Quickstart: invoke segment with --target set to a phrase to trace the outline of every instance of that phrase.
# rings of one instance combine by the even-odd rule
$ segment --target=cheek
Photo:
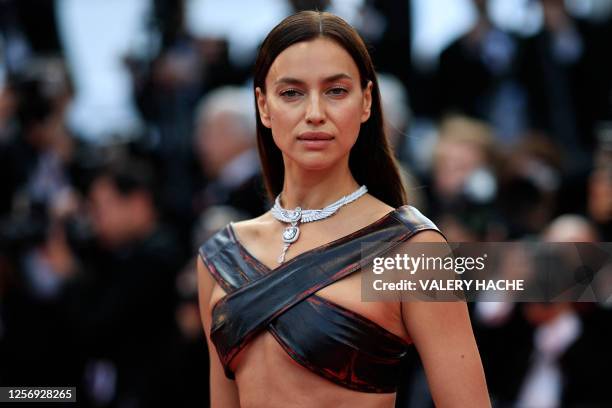
[[[304,110],[302,104],[297,103],[293,104],[287,104],[273,99],[268,105],[269,107],[269,116],[273,127],[287,127],[285,126],[293,125],[298,122],[303,118]]]
[[[340,132],[342,137],[342,143],[352,146],[356,141],[360,131],[362,123],[360,119],[362,114],[361,105],[355,102],[349,105],[340,107],[336,110],[332,110],[330,117],[333,121]]]
[[[277,143],[287,138],[291,137],[298,127],[303,117],[303,113],[299,105],[291,106],[282,106],[278,104],[270,103],[269,106],[269,115],[272,134],[274,139]]]

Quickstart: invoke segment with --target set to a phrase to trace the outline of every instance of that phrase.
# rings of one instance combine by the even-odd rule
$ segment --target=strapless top
[[[317,291],[359,270],[370,263],[375,256],[380,256],[382,250],[363,244],[370,243],[385,243],[385,252],[394,245],[405,242],[419,231],[439,229],[413,206],[403,206],[389,213],[377,221],[346,236],[298,255],[272,270],[252,256],[238,241],[230,224],[215,234],[198,251],[215,280],[227,294],[213,306],[210,338],[215,347],[228,378],[233,379],[234,375],[230,368],[231,361],[253,338],[266,329],[294,361],[309,370],[341,386],[362,392],[379,393],[394,393],[402,379],[402,369],[411,347],[410,343],[363,316],[317,295]]]

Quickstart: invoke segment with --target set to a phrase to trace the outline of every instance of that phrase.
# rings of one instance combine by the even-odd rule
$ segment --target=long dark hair
[[[286,18],[270,32],[260,47],[255,66],[254,77],[254,88],[258,87],[265,93],[265,80],[271,65],[280,53],[294,44],[322,37],[335,41],[351,55],[359,70],[362,90],[366,88],[368,81],[372,82],[372,100],[370,117],[361,127],[359,136],[349,155],[349,167],[354,178],[360,184],[366,184],[371,195],[396,208],[407,203],[406,194],[399,172],[397,163],[385,135],[379,89],[373,64],[364,42],[356,31],[342,19],[330,13],[314,11],[302,11]],[[262,124],[259,114],[259,110],[256,103],[258,149],[267,192],[272,199],[283,189],[284,169],[281,151],[274,143],[271,130]]]

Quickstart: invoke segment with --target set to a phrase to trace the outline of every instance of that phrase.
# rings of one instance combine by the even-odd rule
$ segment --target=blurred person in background
[[[601,407],[610,405],[610,395],[606,388],[606,373],[610,364],[609,343],[611,339],[609,326],[610,312],[595,303],[571,303],[566,301],[510,303],[481,302],[475,305],[474,325],[495,406],[504,407],[553,407],[568,406]],[[540,235],[542,242],[549,243],[548,250],[559,251],[561,263],[558,268],[572,267],[562,257],[570,252],[570,243],[596,243],[600,239],[593,224],[582,216],[566,214],[554,219],[545,227]],[[549,253],[542,269],[533,270],[552,285],[556,282],[551,274],[551,259]],[[589,288],[576,281],[576,288],[580,291]],[[568,243],[568,246],[553,245],[560,242]],[[554,290],[553,286],[546,286],[546,290]]]
[[[609,310],[604,310],[595,303],[580,303],[553,302],[549,303],[522,303],[522,311],[526,319],[533,327],[532,351],[516,399],[518,406],[556,407],[561,406],[581,406],[590,407],[609,406],[612,402],[612,397],[607,389],[606,376],[612,361],[609,349],[612,331],[609,326],[611,314]],[[542,242],[587,243],[599,243],[599,236],[594,226],[588,219],[577,215],[565,214],[554,219],[542,233]],[[569,251],[568,247],[560,247],[559,251]],[[561,268],[571,266],[563,264]]]
[[[377,72],[390,75],[402,82],[403,87],[410,88],[412,93],[413,88],[420,85],[412,76],[413,72],[411,48],[412,26],[412,5],[410,0],[402,1],[368,0],[366,1],[355,1],[359,6],[358,14],[360,18],[358,30],[366,42],[370,45],[373,59],[376,63]]]
[[[250,216],[256,216],[265,212],[267,206],[256,148],[255,127],[255,112],[251,92],[244,88],[226,86],[213,90],[203,98],[197,109],[194,143],[196,153],[207,183],[195,200],[196,216],[212,205],[225,205],[233,207]]]
[[[29,207],[41,206],[50,208],[70,184],[67,175],[67,167],[70,162],[74,144],[64,125],[64,112],[71,98],[71,89],[68,77],[61,61],[45,59],[32,64],[21,76],[10,79],[9,85],[15,100],[15,128],[11,135],[0,142],[0,175],[3,187],[0,198],[0,214],[5,215],[12,212],[14,205]],[[10,100],[6,109],[10,115]]]
[[[0,311],[3,328],[3,343],[5,379],[16,383],[29,384],[33,383],[48,384],[55,379],[63,382],[74,378],[77,369],[75,359],[65,357],[70,353],[70,343],[64,336],[69,326],[63,318],[61,289],[73,267],[71,252],[66,239],[63,222],[65,217],[74,207],[75,199],[68,168],[73,159],[73,140],[64,127],[64,110],[71,97],[71,88],[63,63],[57,59],[41,59],[30,63],[19,75],[8,77],[13,107],[4,105],[5,121],[10,127],[9,133],[0,143],[0,251],[3,261],[2,274],[6,292],[1,299]],[[45,344],[40,344],[40,338],[46,338]]]
[[[462,116],[452,116],[445,119],[440,125],[439,138],[434,150],[431,174],[431,188],[428,199],[436,220],[449,230],[449,239],[464,242],[502,238],[499,232],[494,231],[497,217],[494,204],[498,193],[498,183],[497,176],[499,164],[497,146],[490,126],[483,122]]]
[[[508,144],[513,142],[524,132],[526,124],[525,93],[516,78],[516,65],[519,48],[518,40],[510,34],[496,27],[489,17],[489,0],[472,0],[477,15],[475,23],[469,31],[454,41],[442,51],[439,61],[438,73],[439,99],[439,110],[442,115],[452,112],[464,114],[488,122],[501,142]]]
[[[68,304],[75,341],[85,363],[83,397],[98,406],[135,407],[170,406],[176,385],[170,375],[177,332],[174,313],[177,297],[175,283],[176,276],[185,259],[172,230],[162,224],[157,206],[155,176],[152,168],[143,161],[127,158],[124,162],[114,163],[103,169],[94,177],[89,189],[87,200],[95,242],[90,248],[77,254],[80,267],[67,288]]]
[[[507,153],[506,158],[501,166],[499,206],[508,229],[509,237],[513,239],[522,238],[527,235],[538,236],[543,230],[562,209],[580,210],[580,203],[577,209],[574,201],[580,201],[580,196],[567,195],[562,204],[559,199],[563,192],[562,154],[558,146],[544,135],[536,133],[529,133]]]
[[[489,126],[485,123],[465,117],[456,116],[448,118],[441,123],[439,133],[439,139],[434,154],[432,168],[432,189],[438,206],[442,207],[460,199],[469,186],[470,178],[478,171],[483,170],[492,173],[495,163],[495,142]]]
[[[560,148],[565,152],[563,165],[570,174],[584,174],[590,166],[590,158],[588,152],[594,145],[594,115],[601,114],[601,109],[597,106],[599,92],[597,83],[601,74],[598,67],[609,57],[592,47],[597,39],[589,37],[587,24],[571,16],[568,11],[564,0],[539,0],[543,13],[543,26],[539,32],[523,41],[518,69],[520,78],[528,93],[529,127],[550,134]]]

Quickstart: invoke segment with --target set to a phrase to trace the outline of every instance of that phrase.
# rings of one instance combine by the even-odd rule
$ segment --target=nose
[[[308,124],[316,125],[320,125],[325,123],[325,109],[322,101],[318,94],[313,94],[309,99],[305,119]]]

